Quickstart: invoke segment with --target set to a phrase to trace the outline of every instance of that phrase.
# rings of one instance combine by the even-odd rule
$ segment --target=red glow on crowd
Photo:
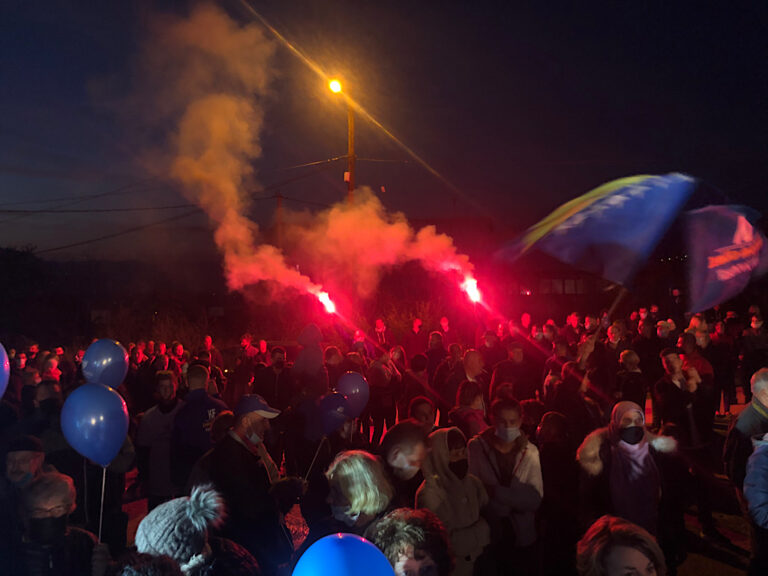
[[[481,300],[481,295],[479,290],[477,286],[477,280],[470,276],[466,276],[464,281],[461,285],[462,290],[464,290],[469,298],[473,303],[479,303]]]

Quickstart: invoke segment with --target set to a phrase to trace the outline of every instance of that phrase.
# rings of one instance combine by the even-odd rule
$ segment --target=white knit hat
[[[141,521],[136,534],[135,543],[139,552],[154,555],[166,555],[176,560],[185,573],[192,567],[205,561],[205,550],[207,542],[207,530],[220,524],[224,517],[224,507],[222,497],[209,485],[193,487],[190,497],[178,498],[164,503],[155,508]]]

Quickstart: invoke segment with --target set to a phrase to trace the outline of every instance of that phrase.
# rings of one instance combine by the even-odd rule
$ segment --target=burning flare
[[[470,300],[474,303],[479,303],[481,300],[481,295],[478,289],[477,284],[477,280],[470,276],[466,276],[464,281],[461,285],[461,289],[465,291]]]
[[[318,299],[323,305],[326,311],[330,314],[336,314],[336,307],[334,303],[330,298],[328,292],[324,291],[320,291],[315,294]]]

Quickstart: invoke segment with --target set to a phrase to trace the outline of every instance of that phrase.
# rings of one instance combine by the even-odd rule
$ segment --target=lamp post
[[[347,183],[347,199],[348,203],[352,203],[354,198],[355,178],[355,162],[354,139],[354,114],[352,106],[348,98],[346,98],[347,106],[348,128],[348,142],[347,165],[347,171],[345,174],[345,179]],[[337,80],[330,80],[329,87],[332,92],[337,94],[342,92],[342,84]]]

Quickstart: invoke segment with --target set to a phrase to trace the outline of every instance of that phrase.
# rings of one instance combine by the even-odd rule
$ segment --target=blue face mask
[[[18,481],[12,482],[15,487],[20,488],[24,487],[25,486],[34,478],[33,474],[28,472],[20,479]]]
[[[516,440],[521,434],[520,427],[512,427],[508,428],[500,425],[496,427],[496,436],[500,439],[505,442],[510,443]]]

